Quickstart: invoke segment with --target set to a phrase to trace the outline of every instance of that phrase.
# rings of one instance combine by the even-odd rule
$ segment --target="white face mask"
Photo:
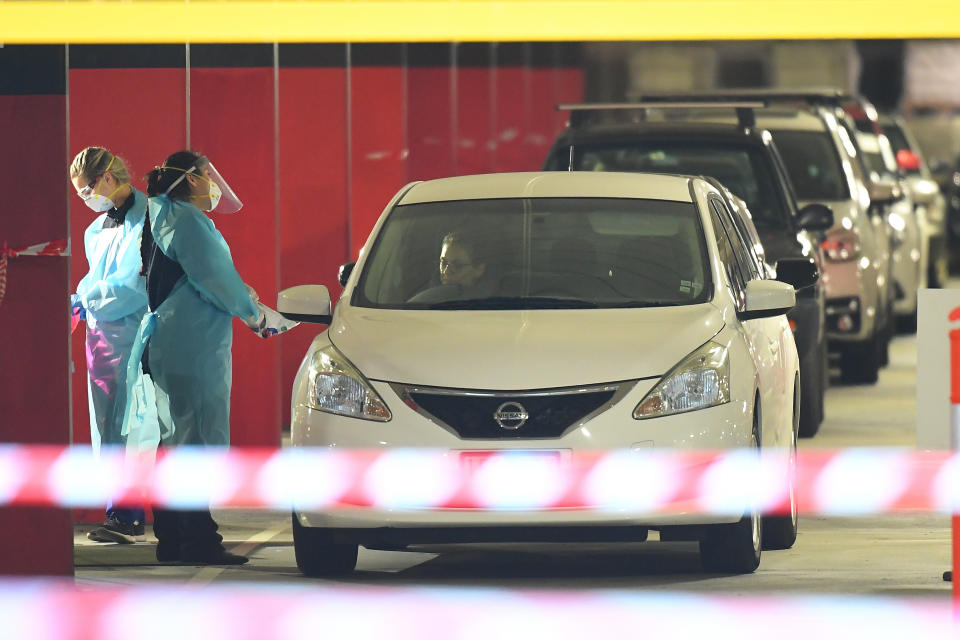
[[[214,182],[210,180],[210,192],[209,190],[210,207],[207,211],[212,211],[216,208],[219,203],[222,196],[222,191],[219,186]]]
[[[100,194],[93,194],[83,200],[85,205],[95,212],[100,213],[113,209],[115,206],[114,202],[109,198]]]

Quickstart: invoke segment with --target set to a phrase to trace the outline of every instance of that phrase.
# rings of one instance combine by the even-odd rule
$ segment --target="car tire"
[[[819,429],[824,416],[823,404],[825,389],[825,384],[823,378],[825,367],[821,358],[825,358],[826,354],[818,351],[817,357],[810,360],[801,368],[801,386],[799,420],[799,437],[809,438],[815,436]]]
[[[763,519],[757,510],[753,510],[736,523],[709,526],[704,537],[699,543],[700,558],[703,569],[709,572],[737,574],[753,573],[759,565],[762,551],[763,529]],[[753,438],[755,447],[759,447],[758,420],[755,413]]]
[[[821,393],[820,407],[821,411],[820,416],[821,423],[826,419],[825,406],[826,392],[830,383],[830,356],[826,339],[821,341],[822,347],[822,372],[820,380],[820,395]]]
[[[781,550],[790,548],[796,543],[798,528],[798,514],[796,489],[797,423],[795,418],[793,439],[788,467],[788,491],[790,507],[790,514],[763,517],[762,539],[764,550]],[[794,417],[797,414],[795,399]]]
[[[889,364],[889,345],[895,335],[895,326],[894,322],[895,316],[893,309],[892,303],[888,303],[887,310],[883,325],[882,338],[880,345],[880,350],[879,363],[882,368]]]
[[[917,330],[918,313],[916,309],[914,312],[910,314],[898,317],[898,331],[907,334],[915,334]]]
[[[878,378],[881,356],[881,348],[885,342],[884,336],[876,331],[871,338],[863,342],[850,344],[843,351],[841,357],[841,365],[842,377],[845,382],[856,384],[875,384]]]
[[[294,547],[297,566],[304,575],[314,577],[345,575],[354,570],[358,556],[358,544],[334,542],[332,531],[324,528],[305,527],[300,524],[297,515],[293,512],[292,520]]]
[[[949,260],[945,252],[935,247],[931,244],[929,255],[928,280],[928,284],[929,288],[945,288],[949,276]]]

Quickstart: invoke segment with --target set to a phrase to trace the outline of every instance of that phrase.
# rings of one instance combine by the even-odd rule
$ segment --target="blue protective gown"
[[[259,310],[234,266],[228,245],[210,218],[191,203],[171,199],[164,195],[148,199],[151,230],[157,249],[181,266],[184,272],[166,299],[143,319],[128,370],[133,370],[138,364],[145,344],[149,341],[148,362],[155,386],[162,438],[165,445],[228,445],[230,396],[232,377],[232,316],[248,321],[257,317]]]
[[[84,249],[91,270],[80,280],[76,293],[71,296],[71,307],[82,310],[86,320],[86,356],[88,372],[88,396],[92,446],[98,453],[101,445],[119,445],[125,443],[140,450],[151,450],[159,440],[159,429],[151,382],[135,371],[130,384],[132,390],[131,417],[139,436],[146,440],[126,442],[122,429],[127,372],[127,362],[141,321],[147,311],[147,294],[141,270],[140,244],[147,205],[146,195],[131,187],[130,198],[134,199],[120,226],[104,227],[108,213],[100,214],[87,228],[84,235]]]

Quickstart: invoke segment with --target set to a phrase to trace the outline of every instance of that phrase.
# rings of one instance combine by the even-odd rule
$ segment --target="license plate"
[[[564,459],[568,452],[564,450],[521,450],[512,449],[508,450],[479,450],[459,451],[459,465],[462,470],[471,474],[475,473],[486,463],[493,458],[519,461],[528,461],[537,463],[549,461],[559,465]]]

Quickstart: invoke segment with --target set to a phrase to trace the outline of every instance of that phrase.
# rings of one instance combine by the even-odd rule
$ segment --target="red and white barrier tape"
[[[179,447],[161,450],[157,462],[125,456],[123,451],[104,451],[98,460],[88,447],[0,445],[0,505],[95,506],[108,502],[152,503],[184,508],[202,505],[312,509],[363,507],[413,509],[607,510],[624,513],[741,513],[752,504],[769,513],[785,513],[789,508],[788,457],[745,450],[709,452],[654,450],[622,450],[607,452],[464,452],[424,449],[364,451],[317,448],[259,449],[240,448],[224,449]],[[960,512],[960,454],[892,449],[800,450],[796,462],[798,508],[803,512],[830,515],[862,515],[910,511]]]
[[[435,589],[368,588],[347,586],[209,585],[200,590],[174,586],[108,588],[74,587],[72,583],[46,580],[0,580],[0,627],[12,637],[34,640],[125,640],[133,635],[151,638],[222,638],[226,640],[274,640],[316,637],[362,639],[406,638],[456,640],[489,640],[493,638],[550,638],[556,640],[607,637],[711,638],[771,637],[780,640],[808,640],[820,637],[868,638],[872,640],[957,637],[953,611],[948,600],[926,601],[861,596],[737,597],[617,590],[583,592],[462,588]]]
[[[0,303],[1,305],[5,296],[7,282],[7,270],[8,258],[12,257],[27,256],[60,256],[69,255],[69,242],[67,238],[54,241],[36,244],[20,249],[10,249],[5,242],[0,249]]]

